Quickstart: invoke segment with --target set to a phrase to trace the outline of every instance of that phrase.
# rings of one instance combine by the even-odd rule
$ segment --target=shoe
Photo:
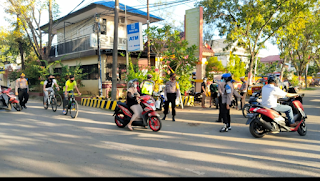
[[[231,126],[230,127],[229,125],[228,130],[231,130]]]
[[[66,110],[63,110],[62,114],[63,113],[65,116],[66,114]]]
[[[224,125],[220,130],[220,132],[228,132],[228,128],[226,124],[224,124]]]
[[[165,116],[161,119],[164,120],[166,119],[166,115],[163,115]]]
[[[172,119],[173,123],[175,120],[175,118],[173,116]]]
[[[298,121],[294,123],[289,125],[291,127],[296,127],[299,123],[299,121]]]
[[[132,126],[127,125],[127,126],[130,131],[134,131],[133,130]]]
[[[23,107],[26,109],[28,108],[24,105]]]
[[[208,107],[211,108],[211,106]]]

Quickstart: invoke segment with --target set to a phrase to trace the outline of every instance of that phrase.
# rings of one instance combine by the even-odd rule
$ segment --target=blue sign
[[[142,31],[142,23],[140,22],[136,22],[138,23],[135,23],[127,25],[127,32],[128,46],[128,50],[129,52],[138,51],[143,51]]]

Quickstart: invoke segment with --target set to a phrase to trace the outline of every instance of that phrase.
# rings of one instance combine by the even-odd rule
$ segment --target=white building
[[[237,42],[233,43],[233,44],[230,49],[224,50],[223,49],[227,47],[228,44],[224,42],[227,39],[223,38],[222,39],[218,39],[209,41],[208,43],[214,52],[214,56],[218,57],[218,61],[219,59],[225,67],[226,67],[230,57],[230,51],[232,51],[235,47],[236,51],[232,52],[233,55],[238,55],[240,58],[242,62],[246,63],[247,67],[248,66],[250,59],[249,60],[250,54],[246,52],[244,48],[240,47],[237,46]],[[258,55],[258,57],[263,57],[262,55]]]

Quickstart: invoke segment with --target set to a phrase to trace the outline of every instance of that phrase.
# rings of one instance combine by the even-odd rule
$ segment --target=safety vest
[[[143,85],[142,86],[141,93],[143,94],[152,95],[153,91],[153,85],[154,87],[153,82],[149,81],[144,81]]]

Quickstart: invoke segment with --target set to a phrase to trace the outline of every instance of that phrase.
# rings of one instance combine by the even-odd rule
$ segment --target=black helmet
[[[277,82],[276,81],[276,77],[273,75],[269,75],[267,80],[268,82],[268,84],[273,83]]]

